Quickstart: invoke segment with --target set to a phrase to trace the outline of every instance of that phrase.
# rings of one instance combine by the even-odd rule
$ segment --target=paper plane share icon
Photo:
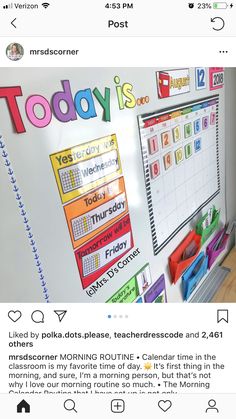
[[[67,312],[67,310],[54,310],[55,314],[57,314],[59,321],[60,322],[62,321],[65,316]]]

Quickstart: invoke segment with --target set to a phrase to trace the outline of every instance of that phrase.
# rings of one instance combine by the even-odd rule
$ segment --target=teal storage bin
[[[205,252],[201,252],[194,262],[185,272],[182,277],[182,281],[183,295],[184,300],[188,300],[188,299],[200,281],[206,273],[208,268],[208,256],[203,253]],[[198,263],[203,257],[205,259],[204,260],[198,272],[194,275],[193,272],[195,268]]]

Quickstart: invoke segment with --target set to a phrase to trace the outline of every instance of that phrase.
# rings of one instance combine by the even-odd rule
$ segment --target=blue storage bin
[[[192,264],[185,272],[182,277],[182,282],[183,294],[184,300],[187,300],[190,296],[200,281],[206,273],[207,272],[208,264],[208,256],[203,253],[205,252],[201,252]],[[198,263],[203,257],[205,259],[204,260],[198,272],[194,275],[193,273],[194,269]]]

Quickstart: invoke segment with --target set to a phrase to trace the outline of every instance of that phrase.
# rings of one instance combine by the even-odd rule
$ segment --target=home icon
[[[26,413],[30,413],[30,405],[23,399],[17,406],[17,413],[22,413],[22,412]]]

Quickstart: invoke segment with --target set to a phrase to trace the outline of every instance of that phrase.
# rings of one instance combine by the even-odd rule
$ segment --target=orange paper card
[[[126,194],[125,190],[124,179],[125,178],[121,177],[85,195],[65,206],[64,209],[71,237],[73,248],[77,248],[89,240],[128,213],[128,207]]]

